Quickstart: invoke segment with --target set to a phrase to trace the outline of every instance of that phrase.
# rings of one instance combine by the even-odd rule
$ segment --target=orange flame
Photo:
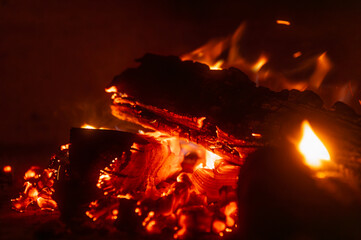
[[[256,72],[260,72],[258,71],[267,63],[268,59],[263,55],[261,55],[257,62],[252,66],[252,71]]]
[[[311,75],[310,80],[310,86],[316,89],[318,89],[322,83],[327,74],[330,70],[332,66],[330,61],[326,54],[326,52],[323,52],[317,59],[316,68],[313,74]]]
[[[70,145],[70,143],[62,145],[61,145],[60,149],[63,151],[64,150],[68,150]]]
[[[226,225],[229,227],[233,227],[235,225],[235,221],[233,217],[233,216],[237,211],[238,207],[236,202],[231,202],[225,207],[224,212],[225,216],[226,214]]]
[[[4,166],[3,171],[3,172],[8,173],[10,173],[12,170],[11,166],[7,165],[8,166]]]
[[[212,169],[216,168],[215,167],[215,162],[220,159],[221,159],[223,158],[214,153],[210,151],[206,150],[206,157],[205,155],[206,163],[201,165],[203,165],[203,168]],[[201,166],[200,164],[199,168]]]
[[[85,124],[82,125],[81,128],[90,129],[95,129],[97,128],[93,126],[85,123]]]
[[[240,58],[239,53],[238,43],[243,33],[246,24],[241,24],[232,36],[230,36],[220,39],[212,40],[207,43],[199,48],[190,53],[184,54],[181,58],[183,61],[187,60],[191,60],[200,62],[208,65],[213,70],[221,70],[227,62],[227,66],[231,66],[244,63],[242,62],[244,61]],[[221,55],[226,52],[228,52],[228,56],[226,60]]]
[[[217,233],[219,233],[225,230],[226,229],[226,225],[223,221],[217,220],[216,219],[213,223],[213,231]]]
[[[321,141],[316,135],[312,129],[308,121],[304,120],[302,124],[302,129],[303,135],[300,142],[298,146],[300,153],[304,156],[306,164],[311,167],[315,167],[316,168],[321,166],[323,160],[324,161],[330,161],[330,156],[326,148]]]
[[[25,174],[24,178],[25,180],[35,177],[36,174],[34,170],[33,169],[29,169]]]
[[[105,130],[103,129],[108,129],[110,128],[102,127],[96,127],[92,125],[85,123],[81,126],[81,128],[88,129],[98,129]]]
[[[209,66],[211,70],[222,70],[222,68],[221,67],[224,62],[223,60],[220,60],[218,61],[214,64]]]
[[[104,90],[107,92],[110,93],[116,93],[118,91],[116,87],[114,86],[112,86]]]
[[[289,21],[285,20],[277,20],[277,22],[276,20],[277,24],[282,25],[290,26],[291,24]]]
[[[252,136],[256,138],[260,138],[263,136],[259,133],[252,133]]]

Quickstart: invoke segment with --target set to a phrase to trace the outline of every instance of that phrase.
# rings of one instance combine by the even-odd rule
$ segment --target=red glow
[[[117,88],[114,86],[112,86],[106,89],[104,90],[109,93],[113,93],[117,92]]]
[[[10,173],[12,170],[11,166],[8,165],[3,168],[3,172],[8,173]]]
[[[31,188],[28,193],[29,197],[33,198],[37,198],[39,193],[38,192],[36,188]]]
[[[112,212],[112,213],[114,216],[118,215],[118,212],[120,212],[116,209],[115,208]]]
[[[223,222],[219,220],[215,220],[213,223],[213,231],[217,233],[219,233],[225,230],[226,228],[226,224]]]
[[[277,22],[276,20],[277,24],[282,25],[290,26],[291,24],[289,21],[285,20],[277,20]]]
[[[33,169],[29,169],[25,174],[24,180],[25,178],[26,180],[32,178],[34,178],[36,174],[34,170]]]

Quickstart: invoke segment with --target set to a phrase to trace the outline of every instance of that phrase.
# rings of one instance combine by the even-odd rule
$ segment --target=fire
[[[89,210],[84,213],[94,222],[105,221],[112,223],[115,219],[126,220],[127,216],[123,216],[117,209],[121,209],[119,199],[136,202],[133,213],[142,219],[141,224],[148,234],[160,234],[166,229],[173,229],[172,236],[177,239],[186,239],[196,232],[202,232],[219,236],[227,234],[235,229],[237,206],[235,200],[235,192],[239,166],[230,165],[219,155],[199,145],[178,137],[171,137],[160,132],[141,132],[148,141],[155,141],[145,145],[138,143],[132,143],[130,150],[131,156],[124,154],[120,157],[110,160],[109,165],[99,172],[97,187],[103,191],[103,197],[89,204]],[[155,175],[149,175],[142,166],[148,166],[149,162],[155,169]],[[133,162],[134,166],[129,165],[124,168],[122,164],[126,161]],[[135,187],[139,182],[138,178],[142,180],[141,188]],[[162,166],[157,166],[158,161],[162,161]],[[203,122],[206,118],[199,118]],[[194,167],[200,163],[200,167]],[[124,176],[133,176],[129,178]]]
[[[317,59],[317,61],[315,70],[311,76],[310,79],[310,86],[314,88],[314,89],[318,89],[321,85],[324,79],[328,73],[330,71],[332,66],[331,62],[327,56],[326,52],[323,52]]]
[[[261,55],[257,62],[252,66],[252,71],[256,72],[260,72],[258,71],[267,63],[268,59],[263,55]]]
[[[303,135],[300,142],[298,146],[298,148],[300,152],[304,157],[307,165],[311,166],[312,167],[320,167],[322,163],[322,161],[330,161],[330,156],[326,148],[321,141],[316,135],[312,129],[308,121],[304,120],[302,124],[302,131]]]
[[[224,62],[223,60],[220,60],[218,61],[214,64],[210,66],[209,66],[211,70],[222,70],[222,68],[221,67]]]
[[[235,220],[233,215],[236,214],[237,210],[237,203],[235,202],[231,202],[225,207],[224,212],[225,216],[226,214],[226,223],[227,227],[233,227],[235,224]]]
[[[302,91],[308,88],[318,93],[324,94],[324,89],[328,87],[327,85],[321,85],[332,68],[332,62],[326,52],[321,52],[317,53],[310,49],[299,49],[294,52],[285,52],[289,57],[293,58],[285,69],[277,67],[279,55],[268,48],[258,49],[262,53],[256,61],[249,56],[248,47],[242,41],[248,39],[248,34],[253,34],[252,24],[243,22],[232,35],[225,37],[212,40],[192,52],[184,54],[181,58],[184,61],[188,60],[195,61],[208,65],[212,69],[219,70],[234,67],[244,72],[258,86],[267,87],[275,91],[280,91],[284,89],[296,89]],[[274,22],[282,27],[287,28],[291,26],[290,20],[279,19]],[[275,38],[280,37],[279,32],[275,30]],[[301,29],[297,29],[295,25],[295,31],[302,31]],[[263,67],[267,64],[267,68]]]
[[[110,129],[106,127],[96,127],[92,125],[85,123],[81,126],[81,128],[88,129],[104,129],[102,130],[106,129]],[[65,146],[64,144],[62,147]],[[67,147],[69,147],[68,145]]]
[[[37,209],[49,211],[53,211],[57,209],[57,202],[52,199],[55,189],[53,188],[55,181],[60,179],[59,171],[63,177],[67,177],[67,164],[69,164],[68,156],[69,150],[69,144],[61,146],[59,152],[51,157],[50,163],[48,167],[44,169],[36,166],[32,166],[24,175],[24,180],[25,180],[23,190],[18,198],[11,199],[13,209],[19,212],[22,212],[29,208],[33,209]]]
[[[252,136],[256,138],[260,138],[263,136],[259,133],[252,133]]]
[[[22,212],[30,206],[32,205],[38,207],[42,210],[47,210],[54,211],[57,207],[57,203],[52,199],[52,195],[54,191],[53,186],[55,178],[55,169],[46,169],[42,170],[38,167],[31,167],[25,174],[24,178],[26,181],[24,185],[24,190],[18,198],[11,200],[13,209]]]
[[[277,20],[276,23],[280,25],[284,25],[289,26],[292,24],[288,21],[286,20]]]
[[[70,145],[69,143],[67,144],[61,145],[60,149],[63,150],[68,150]]]
[[[29,169],[25,174],[24,178],[25,180],[33,178],[37,175],[36,174],[33,167]]]
[[[217,155],[218,154],[212,153],[213,152],[207,150],[206,153],[206,163],[204,167],[204,168],[213,169],[215,168],[215,163],[218,159],[219,160],[223,158]]]
[[[8,166],[4,166],[3,171],[3,172],[8,173],[10,173],[12,170],[11,166],[7,165]]]
[[[116,87],[114,86],[112,86],[104,90],[107,92],[110,93],[116,93],[118,91]]]
[[[246,24],[241,24],[238,28],[233,35],[220,39],[210,41],[203,46],[195,50],[190,53],[185,54],[180,58],[184,61],[187,60],[191,60],[200,62],[208,65],[213,70],[220,70],[225,67],[234,66],[238,64],[243,64],[244,60],[239,57],[239,52],[238,43],[243,33]],[[225,52],[228,57],[222,57]]]
[[[297,58],[301,56],[302,54],[302,52],[298,51],[299,52],[295,52],[293,55],[294,58]]]
[[[90,129],[95,129],[97,128],[93,126],[85,123],[85,124],[82,125],[81,128]]]

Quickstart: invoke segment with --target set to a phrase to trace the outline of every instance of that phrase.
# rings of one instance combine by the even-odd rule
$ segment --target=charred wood
[[[361,171],[361,118],[349,107],[342,103],[337,103],[330,109],[325,108],[320,97],[311,91],[286,90],[275,92],[263,87],[258,87],[240,70],[233,68],[221,70],[210,70],[207,65],[189,61],[181,61],[178,57],[170,56],[166,57],[148,54],[137,61],[141,64],[136,68],[128,69],[114,79],[110,86],[115,86],[118,91],[114,96],[113,108],[113,114],[121,119],[132,121],[151,129],[182,137],[198,143],[231,161],[237,163],[242,163],[248,154],[261,146],[274,145],[296,134],[302,121],[306,119],[316,128],[330,151],[335,162],[359,176]],[[251,133],[259,133],[263,137],[257,138],[253,137]]]
[[[62,179],[57,182],[55,199],[59,204],[59,209],[61,213],[61,218],[67,223],[72,224],[85,217],[85,212],[90,202],[102,195],[102,192],[96,187],[99,176],[99,170],[104,168],[109,165],[111,160],[121,155],[129,150],[134,141],[143,142],[146,140],[138,138],[135,134],[116,131],[72,128],[70,134],[70,151],[69,156],[70,160],[69,171],[69,178]]]

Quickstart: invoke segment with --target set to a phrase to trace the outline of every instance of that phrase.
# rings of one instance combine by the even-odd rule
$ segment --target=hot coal
[[[345,104],[338,102],[330,109],[325,108],[319,96],[311,91],[286,90],[275,92],[263,87],[258,87],[240,70],[233,68],[221,70],[212,70],[206,65],[190,61],[181,61],[178,57],[147,54],[137,61],[141,64],[136,68],[127,69],[112,81],[111,86],[115,86],[117,91],[113,97],[113,115],[121,119],[135,122],[149,128],[185,138],[197,143],[237,164],[241,164],[247,154],[259,147],[277,143],[288,138],[298,132],[302,121],[306,119],[318,129],[332,151],[334,160],[358,176],[361,172],[361,117]],[[261,134],[260,138],[252,136],[253,133]],[[202,124],[198,124],[203,117]]]
[[[59,208],[61,212],[61,217],[65,222],[70,223],[75,220],[84,218],[87,207],[90,202],[102,195],[102,192],[96,187],[99,175],[99,170],[110,164],[111,159],[115,157],[120,157],[124,152],[128,152],[134,141],[139,141],[144,142],[144,139],[137,138],[134,134],[117,131],[105,130],[100,130],[73,128],[70,134],[70,150],[69,157],[70,161],[69,170],[69,178],[60,179],[57,183],[55,197],[56,200],[59,204]]]

